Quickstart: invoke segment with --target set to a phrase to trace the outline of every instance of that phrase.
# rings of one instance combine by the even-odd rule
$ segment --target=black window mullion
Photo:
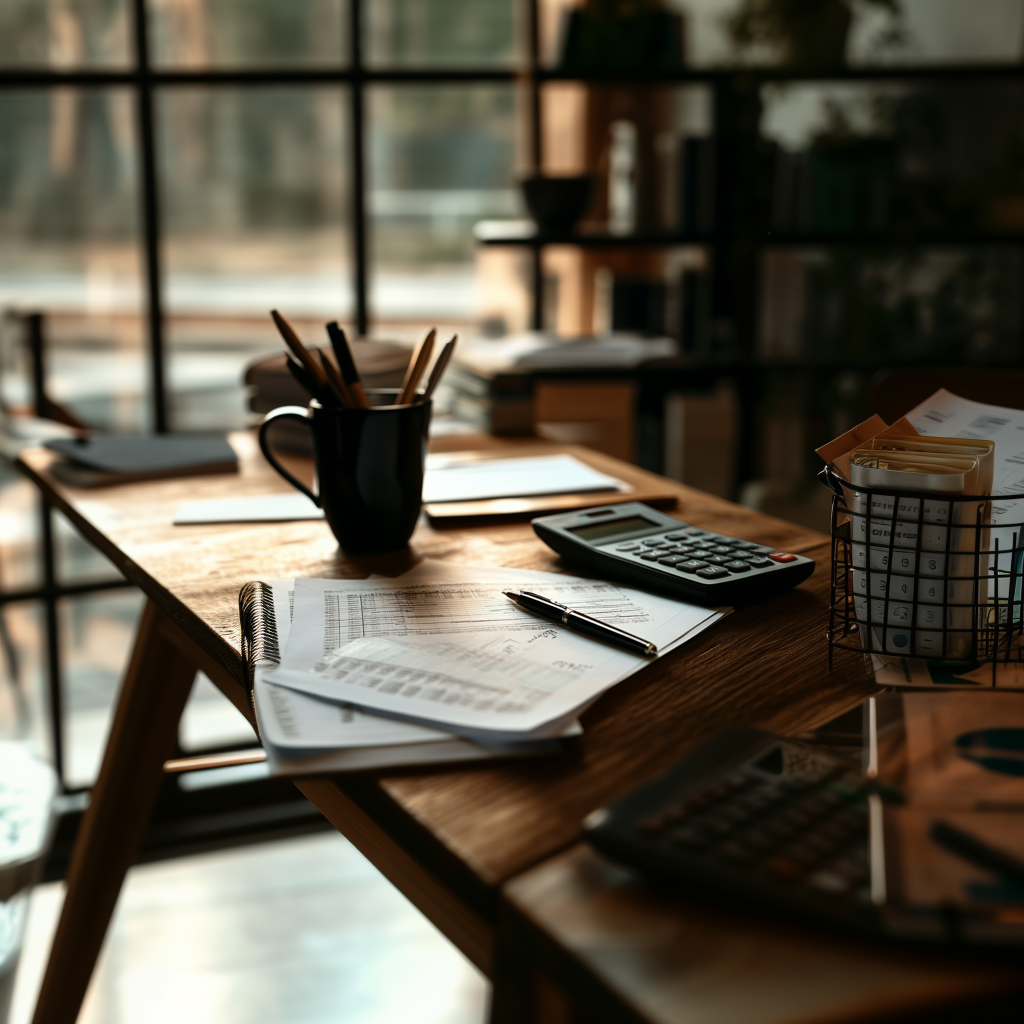
[[[364,73],[362,49],[362,0],[349,0],[350,19],[351,103],[351,166],[353,282],[355,306],[356,334],[364,337],[368,332],[367,271],[367,233],[365,181],[365,108]]]
[[[151,77],[146,0],[133,0],[135,56],[136,62],[136,98],[139,139],[140,200],[142,221],[141,226],[144,256],[152,411],[151,418],[154,432],[165,433],[170,429],[166,385],[163,306],[162,299],[160,213],[154,115],[153,83]]]

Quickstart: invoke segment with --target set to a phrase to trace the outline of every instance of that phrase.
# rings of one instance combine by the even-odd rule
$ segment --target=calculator
[[[597,507],[533,519],[532,525],[539,538],[564,557],[601,576],[660,591],[681,599],[716,605],[744,603],[766,597],[795,586],[810,576],[816,564],[812,559],[693,526],[638,502]]]
[[[752,729],[734,729],[720,735],[657,778],[607,808],[592,813],[584,823],[587,838],[598,850],[648,873],[742,904],[754,903],[802,917],[828,921],[856,931],[876,933],[881,927],[872,884],[869,835],[870,799],[879,799],[864,782],[858,767],[825,752]]]

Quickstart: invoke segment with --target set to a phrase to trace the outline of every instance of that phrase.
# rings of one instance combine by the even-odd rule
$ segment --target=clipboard
[[[424,510],[432,526],[440,528],[491,522],[522,522],[543,514],[586,508],[591,506],[639,501],[661,509],[673,509],[679,500],[674,486],[660,477],[637,467],[625,465],[619,461],[578,445],[544,446],[543,454],[570,454],[598,471],[617,478],[628,486],[629,490],[609,490],[463,501],[424,503]],[[521,448],[506,447],[465,453],[466,459],[474,461],[500,458],[535,457],[539,454],[537,447],[525,445]]]

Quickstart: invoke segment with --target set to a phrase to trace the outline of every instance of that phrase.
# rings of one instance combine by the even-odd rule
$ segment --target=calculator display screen
[[[640,529],[649,529],[659,525],[639,516],[597,524],[573,528],[569,531],[586,541],[597,541],[633,532]]]

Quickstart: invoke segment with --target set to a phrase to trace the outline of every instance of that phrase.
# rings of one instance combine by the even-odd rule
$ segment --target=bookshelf
[[[630,372],[638,382],[638,462],[650,469],[663,470],[664,424],[659,419],[666,397],[674,391],[710,388],[721,378],[731,379],[738,397],[740,425],[737,473],[739,484],[761,474],[757,449],[772,391],[784,389],[788,378],[807,422],[831,437],[829,423],[820,423],[822,394],[841,385],[859,391],[849,402],[852,415],[866,405],[870,378],[882,370],[899,367],[972,365],[996,368],[1019,365],[1024,338],[1015,337],[1013,352],[1003,342],[987,354],[916,342],[902,348],[879,339],[880,351],[838,351],[825,340],[812,351],[778,354],[764,344],[763,303],[766,286],[765,254],[775,250],[797,254],[803,250],[870,260],[902,258],[913,252],[932,253],[943,250],[1024,250],[1024,222],[999,227],[953,219],[917,223],[900,208],[881,229],[779,230],[766,220],[744,215],[757,203],[745,191],[759,187],[749,173],[734,173],[728,202],[717,201],[711,230],[643,229],[620,235],[588,226],[573,231],[543,232],[528,221],[488,221],[477,224],[476,241],[481,247],[511,246],[530,252],[533,328],[545,327],[544,254],[549,247],[569,247],[592,253],[660,251],[689,248],[702,250],[711,269],[709,300],[715,334],[714,351],[682,351],[677,360],[662,360]],[[1024,62],[934,62],[788,68],[771,66],[688,67],[651,73],[574,74],[542,65],[538,32],[539,0],[527,0],[528,53],[521,79],[528,94],[530,172],[543,173],[544,89],[563,82],[599,88],[703,87],[710,92],[710,139],[730,138],[750,152],[763,141],[760,105],[761,86],[906,85],[941,90],[948,87],[1024,85]]]

